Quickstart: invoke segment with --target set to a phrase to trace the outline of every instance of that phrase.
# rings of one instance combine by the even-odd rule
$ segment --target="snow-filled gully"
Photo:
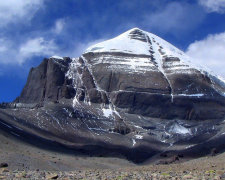
[[[169,79],[168,78],[163,68],[163,54],[159,51],[160,47],[157,43],[153,37],[152,39],[153,43],[152,44],[154,54],[153,55],[155,60],[157,64],[158,69],[163,75],[167,81],[169,85],[170,89],[171,97],[171,102],[173,102],[173,89]]]

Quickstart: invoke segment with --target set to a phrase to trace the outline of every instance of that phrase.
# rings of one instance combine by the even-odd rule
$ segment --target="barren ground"
[[[10,135],[0,131],[0,163],[6,162],[9,166],[5,168],[0,168],[0,179],[54,179],[130,179],[225,179],[225,153],[219,154],[216,156],[205,157],[183,162],[176,161],[176,163],[165,165],[152,165],[154,164],[137,165],[124,159],[119,158],[91,157],[70,153],[63,153],[55,152],[29,145],[21,141]]]

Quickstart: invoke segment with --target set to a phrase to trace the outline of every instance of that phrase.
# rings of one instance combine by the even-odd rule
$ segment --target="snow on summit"
[[[139,30],[136,28],[134,29],[132,29],[114,38],[97,44],[92,46],[87,49],[87,52],[122,52],[136,54],[141,54],[150,55],[148,43],[135,39],[131,39],[130,34],[132,31]]]
[[[184,61],[187,62],[189,61],[189,58],[180,50],[171,44],[157,36],[151,33],[142,30],[138,28],[133,28],[112,39],[99,43],[88,48],[85,53],[91,52],[96,53],[101,53],[105,52],[112,53],[117,52],[129,54],[134,55],[138,55],[141,57],[135,58],[128,58],[124,57],[113,62],[111,56],[107,57],[106,55],[101,61],[96,60],[97,63],[110,63],[112,68],[124,68],[126,64],[125,70],[132,72],[138,72],[145,71],[151,69],[155,70],[160,71],[165,75],[165,70],[163,67],[165,63],[162,62],[165,57],[176,57],[181,60],[178,62],[169,63],[170,69],[176,70],[178,66],[180,68],[177,70],[188,70],[190,66],[185,65]]]
[[[121,52],[140,55],[151,55],[151,51],[150,50],[151,44],[157,44],[161,46],[164,50],[165,53],[169,56],[180,56],[184,54],[184,53],[169,43],[155,35],[151,33],[142,30],[138,28],[133,28],[112,39],[108,40],[105,41],[92,46],[87,49],[86,52]]]
[[[185,53],[166,41],[156,35],[142,30],[138,28],[134,28],[127,31],[116,37],[99,43],[88,48],[84,53],[85,54],[92,52],[93,53],[106,53],[101,56],[94,56],[91,61],[92,65],[105,64],[109,70],[116,71],[123,71],[132,74],[134,73],[143,74],[146,72],[155,71],[161,73],[169,84],[171,91],[171,101],[173,102],[173,95],[184,96],[194,96],[198,97],[206,95],[205,94],[197,90],[193,93],[194,92],[180,92],[174,93],[173,83],[170,76],[177,74],[201,74],[206,77],[208,71],[203,67],[194,62],[194,60],[185,54]],[[209,78],[213,83],[217,76],[212,73],[209,74],[213,75]],[[225,95],[221,90],[216,88],[216,89],[220,94]],[[224,88],[225,86],[224,82],[220,82],[223,84]],[[157,83],[154,85],[157,86]]]
[[[198,70],[205,74],[205,72],[210,72],[214,76],[218,78],[225,84],[225,81],[223,80],[214,73],[207,68],[202,65],[198,64],[195,60],[188,56],[182,51],[177,48],[168,42],[157,36],[149,32],[144,31],[138,28],[133,28],[129,30],[114,38],[101,42],[97,44],[93,45],[87,49],[84,53],[88,53],[91,52],[96,53],[111,52],[109,53],[117,52],[129,54],[140,55],[144,55],[155,58],[156,65],[157,67],[163,74],[165,69],[162,68],[163,64],[163,59],[166,57],[178,57],[180,62],[176,61],[172,63],[166,63],[173,72],[180,71],[178,72],[186,71],[186,72],[193,68]],[[144,59],[139,58],[139,60],[135,61],[124,58],[124,60],[119,62],[120,64],[129,65],[131,69],[135,69],[136,71],[143,70],[147,68],[151,68],[155,65],[150,63],[148,59],[144,58]],[[106,63],[111,63],[106,60],[107,58],[104,59]],[[143,68],[145,66],[146,68]]]

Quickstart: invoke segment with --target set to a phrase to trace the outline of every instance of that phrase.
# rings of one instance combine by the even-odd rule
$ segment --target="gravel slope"
[[[51,151],[32,146],[18,140],[13,136],[0,131],[0,163],[4,162],[8,164],[8,167],[0,168],[0,179],[68,179],[141,179],[225,179],[225,153],[220,154],[212,157],[206,157],[184,162],[177,161],[177,163],[166,165],[136,165],[123,159],[117,158],[87,157],[80,155],[65,154]]]

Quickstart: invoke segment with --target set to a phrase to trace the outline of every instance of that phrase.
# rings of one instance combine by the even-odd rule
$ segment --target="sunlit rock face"
[[[43,61],[39,66],[30,70],[27,82],[21,94],[13,103],[1,105],[0,114],[0,119],[31,133],[37,134],[60,143],[82,149],[90,153],[99,152],[107,154],[111,152],[121,154],[132,160],[139,162],[143,161],[157,153],[167,150],[172,150],[185,152],[194,147],[196,153],[201,152],[202,142],[208,143],[210,138],[223,136],[223,121],[225,117],[225,82],[218,77],[191,63],[191,59],[178,49],[164,40],[155,35],[137,28],[134,28],[112,39],[97,44],[90,47],[78,58],[60,57],[54,56]],[[176,145],[185,142],[185,147]],[[221,146],[221,142],[214,139]],[[22,132],[15,132],[19,135]]]

